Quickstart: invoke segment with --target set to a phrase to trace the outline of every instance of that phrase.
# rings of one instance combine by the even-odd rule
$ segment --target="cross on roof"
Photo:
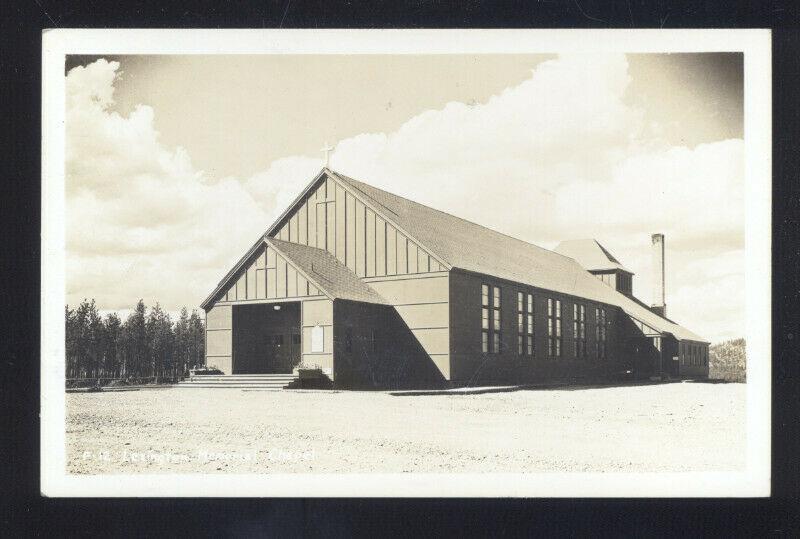
[[[334,151],[336,145],[330,146],[326,140],[325,145],[322,149],[319,150],[325,153],[325,167],[327,168],[329,165],[330,153]]]

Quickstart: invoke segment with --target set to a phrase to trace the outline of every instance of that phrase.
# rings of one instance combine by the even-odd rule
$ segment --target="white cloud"
[[[362,134],[339,142],[330,166],[354,177],[502,231],[550,247],[564,238],[597,237],[637,274],[634,291],[649,302],[649,233],[662,232],[667,235],[669,313],[697,332],[712,339],[742,334],[744,302],[737,294],[725,294],[743,282],[743,260],[720,256],[743,248],[743,141],[720,141],[691,148],[667,146],[644,120],[644,112],[625,103],[625,91],[630,81],[625,56],[564,56],[538,65],[527,80],[476,106],[456,102],[411,118],[395,132]],[[69,248],[77,276],[70,276],[70,294],[94,296],[104,308],[108,296],[128,306],[146,291],[169,309],[196,305],[238,257],[319,170],[321,160],[293,155],[273,162],[268,169],[245,180],[230,178],[209,186],[181,149],[164,149],[153,126],[153,110],[142,105],[126,118],[109,111],[117,66],[101,61],[69,73],[68,160],[70,210],[77,211],[69,220]],[[730,273],[717,280],[722,263]],[[702,298],[702,309],[693,303]]]
[[[176,310],[183,305],[196,306],[212,286],[266,225],[265,212],[239,182],[231,179],[207,186],[201,172],[194,169],[186,152],[180,148],[170,150],[161,145],[153,125],[153,109],[141,105],[127,118],[109,110],[113,102],[113,84],[118,76],[118,63],[99,60],[91,65],[72,69],[67,77],[68,104],[67,111],[67,301],[73,304],[85,297],[96,298],[100,306],[107,309],[121,309],[133,306],[140,296],[150,303],[160,301],[167,309]]]

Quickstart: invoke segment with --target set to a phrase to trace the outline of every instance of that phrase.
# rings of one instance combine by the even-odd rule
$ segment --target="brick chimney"
[[[652,299],[651,310],[657,314],[666,317],[665,293],[665,258],[664,235],[660,233],[651,235],[652,245]]]

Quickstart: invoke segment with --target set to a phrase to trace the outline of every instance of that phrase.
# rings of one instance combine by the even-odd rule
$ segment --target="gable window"
[[[585,323],[586,316],[585,309],[585,305],[575,303],[573,306],[573,337],[575,354],[576,358],[586,358],[586,346]]]
[[[482,352],[487,353],[499,353],[501,340],[501,289],[496,286],[491,286],[487,284],[482,284]]]
[[[606,311],[604,307],[597,307],[596,310],[595,343],[596,349],[596,355],[597,359],[605,359],[606,355],[606,330],[607,326]]]
[[[562,353],[561,312],[561,301],[553,298],[548,298],[548,355],[551,357],[561,357]]]

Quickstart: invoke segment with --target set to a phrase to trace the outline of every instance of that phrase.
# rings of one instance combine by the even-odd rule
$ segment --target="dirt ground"
[[[745,456],[745,384],[674,383],[661,385],[527,390],[478,394],[398,395],[382,392],[356,392],[244,391],[236,389],[169,389],[67,394],[67,464],[69,473],[84,474],[110,473],[383,472],[680,471],[717,471],[743,468]]]

